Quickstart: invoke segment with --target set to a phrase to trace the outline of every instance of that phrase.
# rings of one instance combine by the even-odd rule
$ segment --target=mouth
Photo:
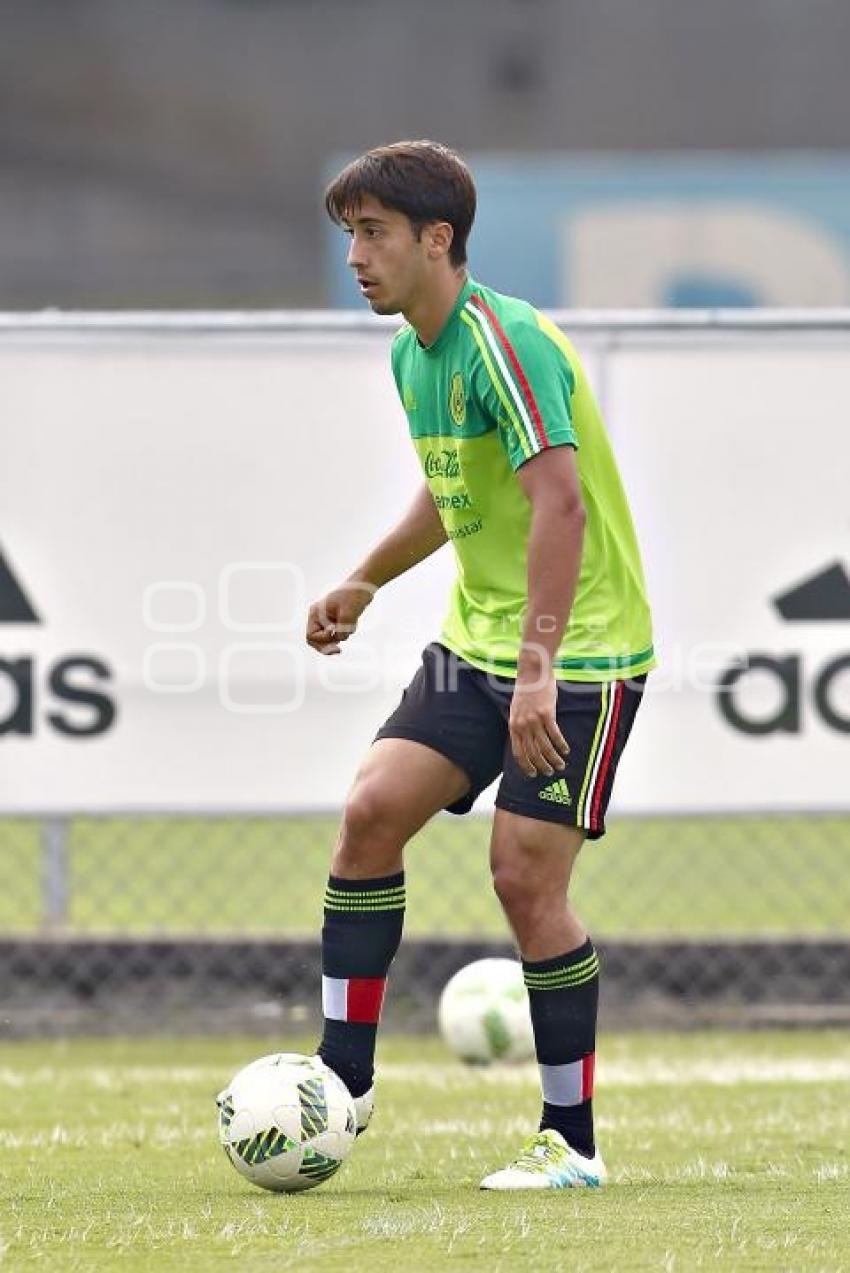
[[[374,280],[363,278],[358,278],[358,284],[363,295],[368,297],[377,289],[378,285]]]

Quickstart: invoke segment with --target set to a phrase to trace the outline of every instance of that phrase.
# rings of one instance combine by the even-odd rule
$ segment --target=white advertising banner
[[[639,340],[617,352],[608,366],[606,410],[615,424],[616,446],[640,534],[653,610],[660,661],[623,763],[616,793],[620,807],[682,810],[847,808],[850,804],[850,432],[850,340],[845,336],[778,333],[744,334],[728,339]]]
[[[27,332],[8,325],[0,340],[3,399],[0,459],[0,812],[131,809],[266,810],[338,807],[370,740],[419,663],[421,647],[437,635],[454,566],[448,547],[382,592],[339,658],[321,659],[302,640],[307,606],[348,572],[403,511],[421,479],[389,370],[388,331],[259,329],[250,323],[230,330],[179,329]],[[844,405],[850,398],[850,341],[828,334],[619,333],[613,343],[599,326],[581,340],[614,436],[642,541],[662,660],[621,767],[616,804],[631,811],[839,807],[848,804],[850,720],[850,583],[846,577],[850,443]]]

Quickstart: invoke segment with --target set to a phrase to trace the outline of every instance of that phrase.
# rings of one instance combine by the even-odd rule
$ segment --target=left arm
[[[570,749],[557,724],[555,713],[557,693],[552,664],[567,624],[579,577],[585,517],[574,451],[569,445],[550,447],[531,458],[517,470],[517,477],[533,508],[527,555],[528,603],[510,717],[511,744],[515,760],[526,775],[549,774],[564,767],[563,758]]]

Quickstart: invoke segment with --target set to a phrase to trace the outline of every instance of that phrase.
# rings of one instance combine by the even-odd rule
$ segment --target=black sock
[[[324,1032],[317,1054],[340,1076],[355,1098],[368,1090],[373,1081],[375,1042],[389,967],[401,940],[405,902],[404,873],[375,879],[349,880],[331,876],[326,890],[322,946]]]
[[[550,1128],[558,1131],[576,1151],[589,1157],[595,1153],[593,1125],[592,1100],[598,991],[598,958],[589,938],[582,947],[559,957],[532,963],[523,961],[524,976],[529,995],[532,1021],[543,1089],[543,1108],[539,1130]]]

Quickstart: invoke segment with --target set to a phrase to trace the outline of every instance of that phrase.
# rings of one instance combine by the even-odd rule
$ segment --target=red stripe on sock
[[[347,985],[346,1010],[346,1021],[351,1022],[377,1024],[380,1016],[386,983],[385,978],[349,978]]]
[[[581,1100],[583,1102],[591,1098],[593,1094],[595,1063],[595,1054],[589,1054],[582,1058],[582,1093]]]
[[[608,778],[612,758],[614,751],[623,693],[623,682],[618,680],[614,691],[615,699],[612,719],[604,755],[597,778],[596,789],[591,810],[590,825],[590,830],[599,830],[599,814],[604,788]]]

